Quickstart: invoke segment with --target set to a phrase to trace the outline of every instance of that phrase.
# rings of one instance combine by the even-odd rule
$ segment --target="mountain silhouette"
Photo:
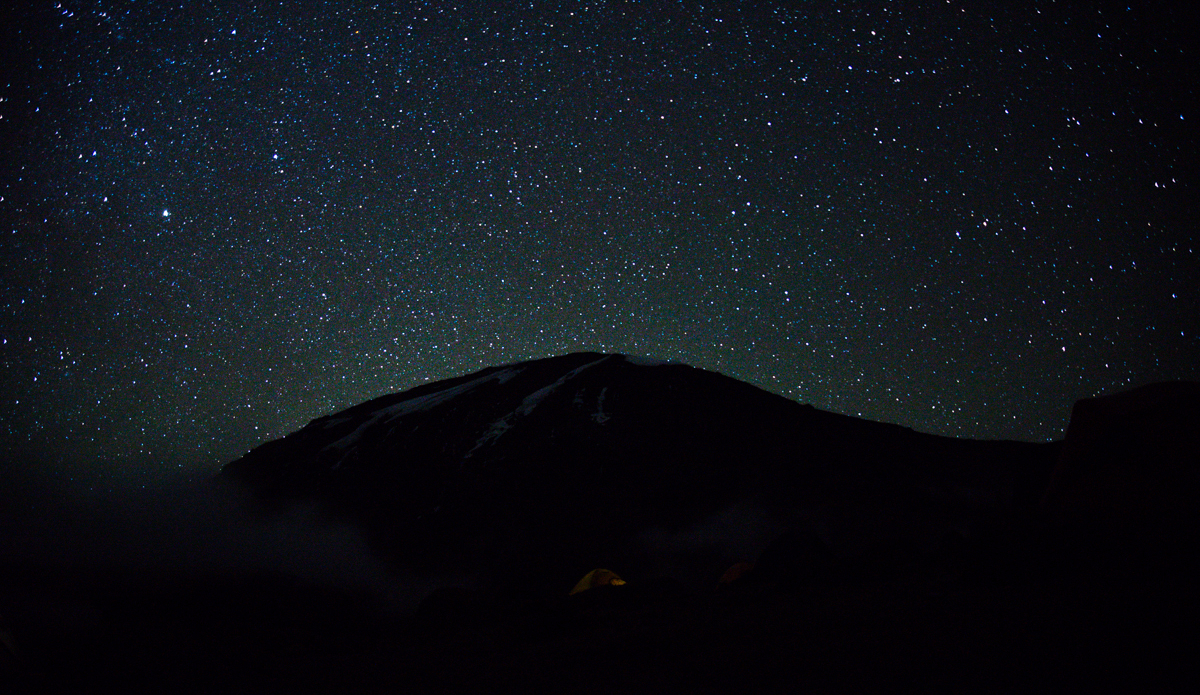
[[[55,490],[0,490],[0,692],[460,692],[502,690],[573,692],[728,692],[749,682],[827,692],[1077,691],[1083,689],[1196,691],[1197,593],[1200,384],[1156,384],[1076,402],[1064,441],[1043,443],[955,440],[814,409],[712,371],[635,357],[582,353],[495,367],[383,397],[325,416],[224,466],[216,483],[88,504],[63,504]]]
[[[812,536],[841,558],[854,558],[891,544],[931,553],[948,534],[968,535],[1014,510],[1035,508],[1057,458],[1058,444],[958,440],[817,410],[723,375],[683,365],[612,354],[580,353],[497,367],[391,394],[315,420],[295,433],[262,445],[223,468],[222,477],[247,484],[264,503],[313,499],[365,529],[376,546],[401,567],[423,573],[464,573],[480,582],[561,585],[598,566],[615,566],[632,575],[665,575],[696,582],[712,582],[731,562],[755,556],[784,531]]]

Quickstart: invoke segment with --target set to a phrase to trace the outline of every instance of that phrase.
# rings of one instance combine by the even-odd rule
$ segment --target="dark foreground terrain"
[[[1041,444],[955,440],[815,410],[708,371],[615,355],[578,354],[495,368],[383,397],[320,419],[229,464],[210,486],[150,503],[81,509],[44,504],[45,496],[10,494],[0,512],[0,692],[726,692],[744,688],[793,692],[1080,692],[1085,690],[1200,693],[1200,574],[1200,384],[1157,384],[1076,403],[1064,441]],[[625,581],[570,593],[585,572],[609,569]]]
[[[801,692],[883,692],[899,688],[938,692],[1078,692],[1086,689],[1191,692],[1199,685],[1196,654],[1198,613],[1194,572],[1180,568],[1131,573],[1118,568],[1084,572],[1033,565],[992,567],[966,550],[958,559],[930,558],[924,567],[886,568],[855,579],[755,580],[753,573],[728,586],[693,593],[666,579],[595,588],[572,596],[489,596],[446,590],[434,594],[413,614],[391,613],[375,597],[302,585],[281,576],[147,582],[145,577],[70,578],[5,572],[7,632],[20,638],[3,665],[3,692],[455,692],[515,690],[542,692],[725,692],[747,686]]]

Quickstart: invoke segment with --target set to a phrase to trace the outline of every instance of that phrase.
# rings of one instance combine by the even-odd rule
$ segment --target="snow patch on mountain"
[[[411,398],[381,409],[369,415],[367,419],[352,432],[323,448],[322,453],[330,451],[343,453],[331,467],[336,470],[343,461],[349,449],[358,443],[366,432],[378,425],[384,425],[412,413],[428,410],[469,392],[490,381],[495,381],[502,384],[508,381],[518,373],[519,369],[509,367],[456,386]],[[349,418],[341,418],[336,422],[344,422]]]
[[[612,356],[607,355],[594,361],[587,363],[568,372],[554,382],[533,392],[523,399],[521,405],[511,412],[492,423],[486,433],[478,439],[475,445],[463,458],[470,457],[483,446],[493,442],[510,429],[517,418],[528,417],[545,398],[581,373],[603,362]]]
[[[607,387],[603,387],[597,399],[597,408],[596,412],[592,414],[591,419],[597,424],[603,424],[609,420],[610,416],[604,413],[603,406],[607,390]]]

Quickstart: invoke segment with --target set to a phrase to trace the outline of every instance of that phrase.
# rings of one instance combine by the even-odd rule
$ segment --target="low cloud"
[[[140,581],[170,580],[173,576],[222,578],[243,575],[282,575],[301,582],[373,595],[395,610],[408,611],[436,587],[457,582],[454,578],[401,577],[381,563],[358,528],[326,514],[315,505],[298,504],[268,513],[258,512],[245,492],[232,484],[182,479],[152,484],[134,480],[101,493],[83,490],[77,485],[9,466],[0,477],[0,564],[85,581],[89,575],[136,577]]]

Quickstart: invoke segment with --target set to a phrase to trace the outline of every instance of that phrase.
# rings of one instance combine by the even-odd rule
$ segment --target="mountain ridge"
[[[593,352],[497,367],[387,395],[321,418],[230,463],[218,480],[244,483],[253,494],[210,484],[95,509],[48,506],[10,491],[0,509],[0,630],[11,636],[0,653],[0,691],[41,692],[196,690],[438,692],[497,689],[662,692],[664,682],[694,692],[725,692],[755,678],[831,690],[884,691],[909,682],[927,691],[1062,690],[1169,681],[1194,685],[1193,653],[1200,611],[1196,597],[1200,431],[1200,383],[1166,383],[1075,403],[1066,440],[1051,443],[957,440],[814,409],[713,372]],[[586,574],[600,567],[627,582],[568,594]]]
[[[290,435],[261,445],[222,469],[223,478],[240,481],[266,499],[314,499],[363,527],[384,553],[416,571],[467,571],[478,575],[499,574],[507,561],[518,564],[526,575],[563,576],[601,558],[660,574],[699,575],[733,559],[755,555],[783,530],[803,529],[840,553],[854,556],[873,544],[897,540],[930,549],[947,533],[963,533],[1013,505],[1029,507],[1043,486],[1056,452],[1055,444],[962,440],[921,433],[906,427],[822,411],[715,372],[616,354],[576,353],[491,368],[381,397],[316,419]]]

